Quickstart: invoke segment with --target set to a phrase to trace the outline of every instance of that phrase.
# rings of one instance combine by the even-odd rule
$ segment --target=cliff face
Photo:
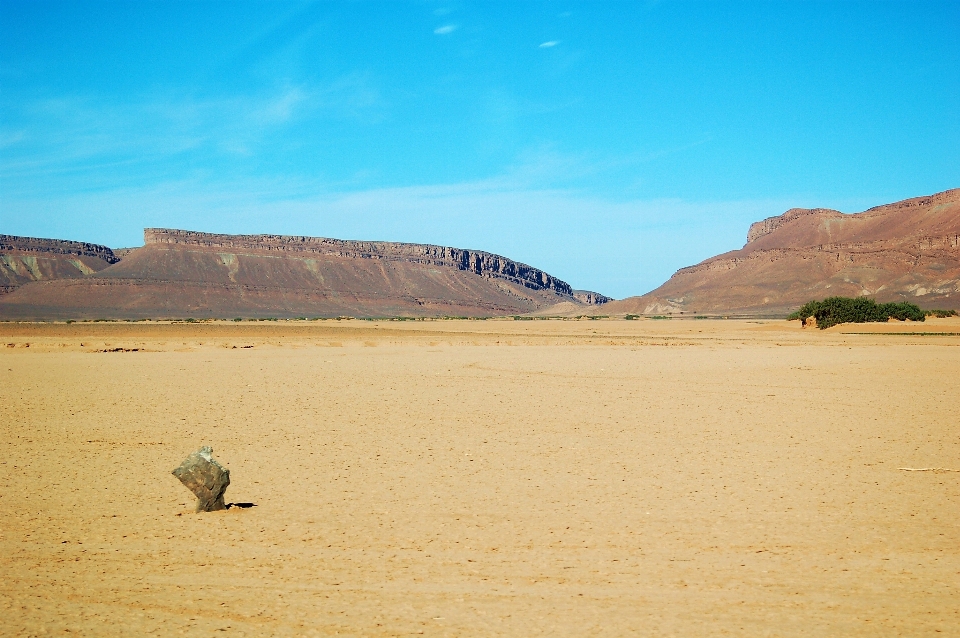
[[[120,260],[110,248],[101,245],[72,241],[0,235],[0,295],[11,292],[23,285],[32,281],[79,278],[102,270]]]
[[[569,284],[535,268],[492,253],[432,245],[355,241],[295,236],[259,235],[234,236],[165,229],[146,229],[144,247],[128,252],[121,262],[78,281],[35,282],[0,301],[0,315],[13,317],[96,318],[355,316],[359,317],[418,316],[489,316],[528,313],[566,300],[579,305]]]
[[[371,242],[300,236],[262,235],[227,235],[168,229],[144,229],[145,245],[175,245],[214,248],[222,250],[263,251],[284,254],[301,254],[345,258],[382,260],[451,267],[481,275],[500,278],[536,290],[552,290],[562,295],[573,295],[570,285],[535,268],[491,253],[425,244],[386,242]]]
[[[833,296],[870,296],[880,301],[910,301],[924,307],[960,308],[960,188],[925,197],[914,198],[849,215],[827,209],[795,209],[751,225],[744,248],[729,252],[677,271],[664,285],[648,294],[604,305],[604,311],[656,314],[703,313],[785,314],[811,299]]]
[[[834,209],[790,209],[781,215],[773,217],[751,224],[747,234],[747,244],[755,242],[761,238],[772,233],[785,226],[804,218],[811,218],[803,221],[808,221],[815,227],[821,226],[824,220],[834,220],[841,219],[843,214]]]

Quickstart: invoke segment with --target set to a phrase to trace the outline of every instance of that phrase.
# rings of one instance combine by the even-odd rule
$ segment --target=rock
[[[663,314],[685,312],[696,314],[764,316],[787,315],[809,301],[834,296],[857,298],[866,295],[880,303],[909,301],[923,308],[960,309],[960,188],[901,201],[849,215],[828,209],[794,209],[751,225],[744,248],[712,257],[696,265],[682,268],[660,287],[644,295],[603,304],[600,314]]]
[[[614,300],[614,299],[593,291],[579,290],[573,290],[572,295],[576,300],[583,304],[590,305],[600,305]]]
[[[78,279],[100,271],[121,260],[106,246],[80,242],[15,236],[0,234],[0,276],[0,296],[12,293],[24,285],[39,280],[45,281],[61,279]]]
[[[211,447],[204,446],[186,458],[172,473],[192,492],[198,497],[196,512],[206,512],[227,509],[224,500],[224,494],[230,483],[229,470],[220,465],[212,456],[213,451]]]
[[[579,304],[569,284],[531,266],[492,253],[434,245],[277,235],[224,235],[172,229],[144,229],[144,246],[124,255],[121,262],[81,278],[33,281],[28,285],[4,282],[5,269],[0,260],[0,286],[20,286],[0,298],[0,319],[42,319],[188,317],[366,317],[484,317],[526,314],[563,302]]]

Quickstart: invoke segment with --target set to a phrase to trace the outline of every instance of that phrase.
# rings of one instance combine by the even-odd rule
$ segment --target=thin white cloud
[[[269,145],[277,132],[306,118],[351,119],[367,122],[378,121],[385,106],[377,87],[362,75],[349,75],[330,82],[278,87],[268,91],[203,98],[166,93],[150,94],[125,102],[112,102],[103,98],[82,95],[20,102],[4,101],[0,105],[16,116],[17,128],[0,125],[0,175],[4,176],[8,193],[17,187],[29,190],[41,187],[44,176],[55,174],[83,174],[112,183],[112,174],[98,168],[118,164],[139,164],[145,171],[182,153],[215,151],[237,156],[248,156]]]
[[[298,87],[293,87],[274,97],[267,100],[258,111],[259,118],[265,123],[283,123],[288,121],[293,117],[294,111],[298,105],[302,103],[306,97],[304,91]]]
[[[538,48],[551,48],[557,46],[560,42],[561,41],[551,40],[552,41],[547,41],[540,44]]]
[[[434,30],[434,34],[441,35],[446,35],[451,33],[455,31],[458,27],[458,25],[452,24],[448,24],[443,26],[439,27]]]

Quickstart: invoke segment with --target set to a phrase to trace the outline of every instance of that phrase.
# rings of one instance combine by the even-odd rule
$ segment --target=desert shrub
[[[923,312],[927,316],[934,316],[938,318],[945,318],[955,316],[958,314],[956,310],[951,310],[936,309],[932,310],[927,310]]]
[[[626,314],[625,317],[626,320],[637,320],[639,319],[639,315],[631,314]]]
[[[811,301],[805,304],[797,311],[788,316],[788,319],[805,321],[808,317],[815,317],[818,328],[823,329],[839,324],[848,323],[884,322],[892,318],[902,321],[909,319],[915,321],[925,321],[925,313],[916,305],[904,302],[895,302],[878,304],[872,299],[865,297],[854,298],[832,297],[819,301]]]
[[[658,320],[662,320],[671,319],[671,317],[669,316],[659,315],[655,315],[651,317],[651,319]]]

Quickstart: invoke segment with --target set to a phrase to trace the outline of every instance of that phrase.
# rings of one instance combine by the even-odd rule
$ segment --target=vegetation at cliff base
[[[811,301],[805,304],[797,311],[788,316],[789,320],[800,320],[804,323],[810,317],[814,317],[818,328],[823,329],[844,323],[886,322],[891,318],[902,320],[924,321],[926,313],[914,304],[904,302],[879,304],[872,299],[864,297],[856,298],[833,297],[818,301]]]

